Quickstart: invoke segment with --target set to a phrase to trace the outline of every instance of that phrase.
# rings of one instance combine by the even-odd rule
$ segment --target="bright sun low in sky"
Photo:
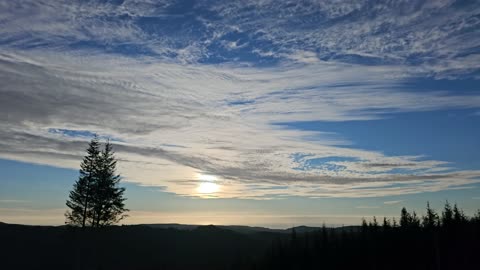
[[[205,196],[206,195],[214,196],[220,190],[220,186],[219,185],[215,183],[218,179],[214,176],[212,175],[198,174],[197,178],[198,176],[199,183],[197,188],[197,192]]]
[[[361,217],[398,215],[403,206],[422,214],[428,200],[434,208],[440,208],[446,200],[456,202],[470,215],[480,204],[480,4],[476,1],[433,0],[429,1],[153,1],[128,0],[120,1],[0,0],[0,206],[0,221],[33,224],[64,224],[65,199],[78,175],[79,165],[89,141],[94,133],[113,142],[130,212],[126,223],[150,223],[237,224],[285,227],[293,225],[359,224]]]

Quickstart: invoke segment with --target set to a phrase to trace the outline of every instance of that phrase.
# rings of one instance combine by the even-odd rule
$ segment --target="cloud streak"
[[[199,180],[194,178],[198,172],[220,176],[222,188],[219,197],[245,197],[245,193],[254,198],[294,195],[314,197],[331,196],[375,196],[463,187],[476,182],[478,172],[446,172],[448,163],[413,156],[386,156],[382,153],[335,146],[339,144],[348,144],[316,132],[287,129],[274,123],[305,120],[341,121],[348,120],[371,120],[381,117],[383,111],[414,111],[431,110],[449,107],[471,108],[480,105],[480,97],[460,96],[446,92],[417,93],[397,90],[400,84],[390,78],[388,69],[375,67],[370,69],[353,65],[342,65],[342,82],[336,74],[339,67],[324,63],[314,65],[261,69],[227,66],[188,66],[146,59],[135,59],[100,55],[79,57],[73,56],[53,57],[38,51],[22,54],[14,52],[1,54],[0,76],[5,82],[0,89],[2,96],[2,157],[76,168],[85,146],[85,139],[62,135],[51,130],[70,130],[73,134],[87,130],[119,138],[116,148],[121,159],[131,161],[123,165],[127,179],[141,184],[167,186],[167,191],[190,196]],[[304,166],[311,160],[334,156],[350,157],[358,161],[331,161],[341,170],[333,170],[327,166]],[[420,173],[401,175],[388,173],[393,167],[420,171]],[[260,184],[262,189],[249,189],[248,184]],[[232,105],[230,100],[253,100]],[[389,183],[404,183],[398,187],[388,187]],[[276,189],[279,184],[288,186],[287,190]],[[317,77],[306,76],[312,72],[322,73]],[[301,154],[302,158],[293,159],[292,154]],[[331,87],[340,83],[342,87]]]
[[[119,2],[109,1],[22,1],[1,1],[0,43],[11,48],[44,48],[65,51],[85,48],[116,53],[136,55],[150,55],[184,63],[234,62],[265,63],[287,61],[314,63],[320,60],[334,62],[350,63],[402,65],[409,66],[412,74],[442,77],[478,76],[478,30],[480,22],[477,16],[480,9],[479,4],[451,0],[439,1],[397,1],[381,3],[373,1],[284,1],[200,1],[189,3],[182,1],[146,1],[128,0]]]

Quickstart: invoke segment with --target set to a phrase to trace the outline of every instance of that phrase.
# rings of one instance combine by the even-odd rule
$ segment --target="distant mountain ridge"
[[[240,225],[200,225],[182,224],[171,223],[167,224],[139,224],[139,226],[146,226],[152,228],[172,229],[183,230],[194,230],[202,227],[211,226],[218,228],[244,233],[268,232],[282,233],[287,231],[283,229],[274,229],[263,227],[248,226]]]
[[[293,227],[285,229],[275,229],[257,226],[235,225],[197,225],[185,224],[169,223],[167,224],[139,224],[139,226],[146,226],[152,228],[174,229],[181,230],[194,230],[200,227],[211,226],[218,228],[229,230],[240,233],[256,233],[260,232],[281,233],[291,233],[294,228],[297,233],[304,233],[317,231],[322,229],[322,227],[298,226]],[[343,230],[356,231],[360,230],[360,226],[344,226],[340,227],[326,227],[330,230],[341,231]]]
[[[200,228],[208,228],[206,227],[228,230],[239,233],[247,234],[264,232],[269,233],[282,233],[286,234],[291,233],[294,228],[297,233],[305,233],[317,231],[322,229],[322,227],[314,227],[301,225],[285,229],[275,229],[264,227],[258,226],[236,225],[216,225],[212,224],[208,225],[181,224],[177,223],[162,223],[156,224],[138,224],[124,225],[127,226],[143,226],[155,229],[173,229],[185,231],[192,231]],[[341,227],[327,227],[328,230],[340,231],[344,230],[351,231],[358,231],[360,228],[360,226],[343,226]],[[50,225],[34,225],[12,224],[0,222],[0,226],[8,225],[25,226],[48,227],[64,227],[65,225],[54,226]]]

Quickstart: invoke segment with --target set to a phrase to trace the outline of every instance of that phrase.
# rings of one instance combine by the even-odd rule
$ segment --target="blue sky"
[[[287,227],[291,225],[358,224],[362,216],[396,216],[403,205],[422,213],[427,200],[439,208],[446,199],[456,202],[470,214],[479,209],[480,181],[480,72],[480,5],[475,1],[396,1],[385,3],[374,1],[146,1],[21,1],[0,1],[0,170],[0,221],[36,224],[62,224],[68,192],[77,177],[77,170],[89,138],[94,133],[113,140],[131,211],[127,223],[160,222],[242,224]]]

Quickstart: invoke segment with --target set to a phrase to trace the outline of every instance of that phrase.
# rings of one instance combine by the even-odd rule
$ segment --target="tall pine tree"
[[[96,184],[97,180],[99,157],[100,152],[99,148],[100,144],[96,134],[89,144],[87,151],[87,155],[84,157],[80,166],[80,175],[78,179],[74,184],[72,192],[71,190],[66,204],[69,208],[65,215],[66,217],[66,224],[77,226],[86,227],[88,223],[93,221],[88,219],[91,215],[93,207],[94,188]]]
[[[448,227],[452,225],[454,220],[454,214],[451,206],[447,200],[444,207],[444,209],[442,212],[441,222],[443,227]]]
[[[129,210],[125,208],[124,202],[126,199],[124,196],[125,188],[118,186],[121,178],[116,172],[116,164],[117,162],[114,156],[114,152],[110,141],[107,141],[103,150],[100,155],[99,162],[99,169],[98,180],[95,186],[96,193],[94,211],[94,223],[96,227],[107,226],[118,222],[127,216],[124,214]]]
[[[429,202],[427,202],[427,212],[425,216],[423,218],[423,227],[426,229],[432,229],[437,226],[439,225],[439,217],[437,213],[431,208]]]
[[[405,207],[404,206],[401,210],[400,222],[400,226],[403,228],[411,227],[410,226],[411,216],[409,212],[407,211]]]
[[[66,204],[69,208],[66,214],[66,223],[70,225],[85,227],[89,225],[93,227],[99,227],[111,225],[126,217],[125,212],[128,211],[125,207],[124,201],[126,200],[124,197],[125,188],[119,187],[120,175],[116,174],[116,162],[111,142],[107,141],[103,150],[100,152],[100,145],[97,135],[91,141],[87,150],[87,154],[82,161],[79,178],[75,183]]]

